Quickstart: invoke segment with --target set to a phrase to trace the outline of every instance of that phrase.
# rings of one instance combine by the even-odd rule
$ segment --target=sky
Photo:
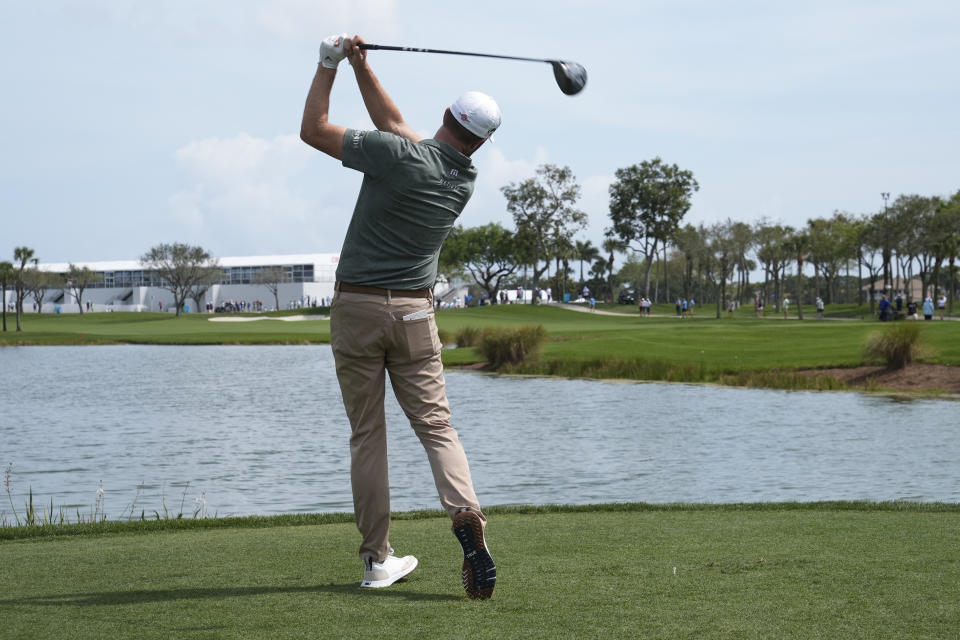
[[[362,176],[299,141],[300,120],[323,37],[336,33],[359,34],[372,43],[573,60],[588,69],[586,89],[572,98],[559,92],[548,64],[416,53],[370,52],[370,64],[412,128],[427,137],[437,129],[444,109],[466,90],[479,90],[494,96],[504,113],[501,129],[473,156],[479,175],[474,195],[460,219],[467,228],[494,222],[513,228],[500,188],[530,178],[544,162],[570,167],[582,188],[577,206],[589,215],[589,226],[576,237],[600,245],[609,222],[609,188],[616,170],[657,157],[693,172],[700,187],[683,222],[711,224],[729,219],[754,223],[763,219],[796,226],[838,210],[862,215],[883,209],[881,193],[949,196],[960,188],[960,8],[956,0],[810,0],[790,3],[746,0],[615,0],[457,3],[393,0],[164,0],[41,0],[3,3],[0,13],[0,149],[0,259],[12,259],[14,246],[30,246],[42,263],[136,259],[161,241],[200,245],[218,257],[339,252]],[[332,93],[330,121],[347,127],[372,128],[349,67],[343,62]]]

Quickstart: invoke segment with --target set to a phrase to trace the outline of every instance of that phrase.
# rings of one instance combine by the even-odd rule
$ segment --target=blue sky
[[[339,251],[361,177],[298,141],[300,118],[322,37],[343,31],[362,34],[369,42],[574,60],[586,66],[590,80],[581,95],[568,98],[556,88],[549,65],[411,53],[371,52],[371,65],[411,125],[426,136],[434,133],[444,108],[464,90],[477,89],[495,96],[505,116],[494,145],[485,145],[474,158],[480,172],[475,196],[461,218],[466,227],[496,221],[511,226],[499,187],[525,179],[543,162],[570,166],[584,189],[578,206],[589,214],[591,226],[578,237],[600,242],[607,224],[608,188],[616,169],[658,156],[693,172],[700,184],[687,222],[768,219],[794,225],[840,210],[866,214],[883,208],[880,192],[947,195],[960,189],[960,4],[950,1],[812,1],[790,3],[685,1],[488,2],[472,5],[394,0],[163,1],[42,0],[5,3],[0,11],[0,71],[3,81],[0,175],[0,258],[11,259],[14,246],[29,245],[43,262],[133,259],[161,241],[200,244],[218,256]],[[343,65],[332,95],[331,120],[348,127],[371,127],[348,67]]]

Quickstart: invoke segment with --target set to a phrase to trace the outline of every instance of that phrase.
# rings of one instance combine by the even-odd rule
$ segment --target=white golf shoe
[[[411,573],[418,565],[418,560],[415,556],[396,557],[390,553],[382,563],[374,561],[370,556],[365,559],[365,569],[361,586],[367,588],[380,588],[389,586]]]

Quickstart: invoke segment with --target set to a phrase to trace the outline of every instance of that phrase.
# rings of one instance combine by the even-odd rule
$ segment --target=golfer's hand
[[[323,40],[320,49],[320,64],[324,67],[330,69],[336,69],[341,61],[346,56],[345,45],[347,38],[346,32],[341,34],[329,36]]]
[[[367,51],[360,48],[359,45],[365,43],[364,39],[358,35],[356,35],[352,38],[347,38],[346,43],[344,47],[346,55],[350,64],[355,67],[364,63],[366,59]]]

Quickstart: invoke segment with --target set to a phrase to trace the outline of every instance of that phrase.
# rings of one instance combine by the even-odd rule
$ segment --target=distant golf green
[[[706,309],[700,309],[696,317],[679,319],[665,306],[652,318],[641,318],[629,308],[611,305],[611,310],[624,310],[625,316],[577,312],[552,306],[502,305],[440,311],[436,316],[445,343],[455,342],[457,332],[467,327],[479,328],[541,325],[547,330],[547,341],[541,349],[541,366],[561,375],[579,375],[577,366],[590,361],[642,361],[667,364],[675,370],[685,367],[707,381],[738,372],[790,371],[800,368],[846,367],[864,364],[863,347],[869,335],[885,326],[873,319],[861,320],[856,309],[847,314],[854,318],[817,320],[812,314],[802,321],[775,316],[757,319],[746,313],[717,319]],[[21,333],[10,331],[0,334],[0,345],[113,344],[312,344],[329,342],[329,322],[324,316],[283,313],[225,315],[187,314],[179,318],[167,313],[102,313],[78,315],[26,315]],[[937,322],[921,323],[923,351],[919,361],[960,366],[960,322]],[[448,365],[465,365],[484,361],[477,348],[445,349],[444,360]],[[634,370],[627,367],[622,377],[657,378],[649,367]],[[562,371],[555,366],[561,363],[569,369]]]

